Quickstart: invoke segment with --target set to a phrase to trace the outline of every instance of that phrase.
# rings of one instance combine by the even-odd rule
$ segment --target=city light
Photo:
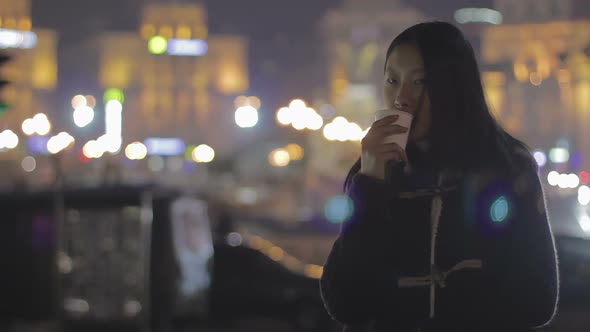
[[[583,185],[578,188],[578,197],[577,197],[579,204],[585,206],[590,204],[590,187],[585,185]]]
[[[28,118],[24,120],[22,124],[22,132],[29,136],[34,134],[36,132],[35,123],[32,118]]]
[[[272,166],[279,167],[283,167],[287,166],[290,162],[290,156],[288,151],[282,148],[281,148],[271,151],[268,158],[269,162]]]
[[[590,216],[583,214],[579,219],[579,224],[582,230],[586,233],[590,233]]]
[[[167,39],[161,36],[154,36],[149,39],[148,44],[148,50],[153,54],[158,55],[166,53],[168,47],[168,43]]]
[[[239,127],[244,128],[250,128],[255,126],[258,122],[258,113],[257,109],[252,106],[242,106],[238,108],[235,112],[235,122]]]
[[[95,115],[94,110],[90,107],[85,105],[83,106],[76,107],[73,113],[73,118],[75,125],[81,128],[85,127],[90,124],[93,120]]]
[[[503,196],[501,196],[495,200],[492,205],[490,209],[490,216],[492,220],[492,221],[497,223],[502,222],[508,217],[509,211],[509,205],[508,200]]]
[[[75,141],[74,137],[66,132],[60,132],[60,133],[50,138],[47,143],[47,151],[52,154],[56,154],[72,146]]]
[[[552,162],[557,164],[569,162],[570,155],[569,151],[565,148],[560,147],[556,147],[556,148],[551,149],[549,153],[549,158]]]
[[[353,122],[349,122],[346,118],[340,116],[335,118],[329,123],[325,126],[323,130],[323,134],[325,138],[331,141],[359,141],[363,138],[365,134],[359,125]]]
[[[286,107],[281,107],[277,112],[277,120],[281,125],[286,126],[291,124],[292,112],[290,108]]]
[[[85,96],[81,95],[77,95],[73,97],[71,101],[72,108],[76,109],[77,108],[85,106],[87,106],[87,100]]]
[[[276,114],[276,119],[278,123],[284,126],[290,125],[295,129],[300,131],[305,129],[314,130],[319,130],[323,125],[323,118],[312,108],[306,106],[305,102],[299,99],[292,100],[288,107],[283,107],[278,110]]]
[[[154,45],[155,49],[159,51],[163,50],[162,53],[156,53],[152,51],[152,53],[157,54],[161,54],[166,52],[171,55],[176,56],[202,56],[206,54],[208,50],[208,45],[205,40],[197,39],[169,39],[166,46],[162,41],[157,41],[157,45]]]
[[[352,216],[354,209],[354,205],[352,201],[349,196],[345,195],[338,195],[333,197],[327,201],[324,207],[324,214],[326,218],[329,222],[337,224],[345,222]]]
[[[209,146],[205,144],[202,144],[198,146],[192,151],[192,158],[195,162],[202,163],[207,163],[212,162],[215,156],[215,152],[214,149]]]
[[[126,157],[130,160],[140,160],[144,159],[147,155],[147,148],[143,143],[139,142],[134,142],[130,144],[125,148],[125,153]]]
[[[30,156],[27,156],[23,158],[21,162],[21,166],[24,171],[28,173],[33,172],[36,168],[36,161],[34,157]]]
[[[86,106],[90,106],[88,107],[92,108],[96,107],[96,99],[95,97],[91,95],[87,95],[86,97],[85,95],[86,102]]]
[[[24,133],[29,136],[35,134],[43,136],[48,134],[51,129],[51,124],[48,119],[46,115],[42,113],[38,113],[32,118],[25,119],[22,124],[21,128]]]
[[[0,48],[12,48],[29,49],[34,48],[37,44],[38,38],[35,32],[29,31],[22,31],[10,29],[0,29]]]
[[[110,88],[105,91],[105,92],[103,96],[103,101],[106,105],[109,101],[114,100],[116,100],[120,102],[120,103],[124,103],[125,101],[125,96],[122,90],[117,88]]]
[[[186,148],[186,144],[182,139],[178,138],[167,138],[151,137],[144,140],[145,147],[146,145],[148,155],[159,155],[166,156],[177,155],[181,155],[185,152]]]
[[[5,149],[15,149],[19,142],[19,138],[18,137],[12,130],[8,129],[1,132],[0,133],[0,150]]]
[[[557,185],[559,181],[559,176],[560,174],[556,171],[552,171],[548,173],[547,179],[548,183],[552,186],[557,186]]]
[[[89,140],[83,147],[83,152],[84,156],[91,159],[96,158],[101,158],[104,153],[105,152],[100,145],[96,140]]]
[[[579,175],[580,183],[584,185],[586,185],[590,184],[590,172],[588,171],[582,171]]]
[[[579,177],[575,174],[560,174],[554,171],[553,171],[548,174],[548,183],[553,186],[557,186],[562,189],[569,189],[569,188],[573,189],[577,188],[580,184]]]
[[[454,17],[457,22],[461,24],[470,23],[487,23],[497,25],[502,23],[503,19],[502,14],[495,10],[487,8],[463,8],[455,11]]]
[[[106,150],[111,153],[116,153],[120,150],[122,142],[122,113],[123,107],[122,103],[118,100],[110,100],[106,103],[105,110],[105,134],[108,138],[108,144]]]
[[[300,160],[303,158],[304,154],[304,149],[300,145],[293,143],[292,144],[288,144],[284,149],[289,153],[290,160]]]
[[[537,163],[539,167],[541,167],[545,166],[547,161],[547,157],[545,153],[544,152],[540,150],[536,150],[535,152],[534,150],[533,156]]]
[[[122,144],[122,140],[121,136],[103,134],[96,140],[99,146],[103,152],[108,152],[112,154],[117,154],[120,150]]]

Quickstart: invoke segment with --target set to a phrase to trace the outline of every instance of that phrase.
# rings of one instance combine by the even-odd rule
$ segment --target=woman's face
[[[403,44],[396,47],[390,54],[387,60],[386,65],[384,84],[384,97],[387,109],[406,111],[414,115],[414,126],[409,135],[409,140],[414,141],[421,140],[427,137],[431,127],[432,118],[431,114],[429,97],[424,84],[424,79],[425,75],[422,55],[417,47],[407,44]]]

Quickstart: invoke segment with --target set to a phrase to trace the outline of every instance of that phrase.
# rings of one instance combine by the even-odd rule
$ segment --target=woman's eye
[[[397,80],[392,78],[388,78],[387,81],[387,83],[392,84],[398,83],[397,82]]]
[[[417,85],[423,85],[424,83],[424,79],[418,79],[414,81],[414,84]]]

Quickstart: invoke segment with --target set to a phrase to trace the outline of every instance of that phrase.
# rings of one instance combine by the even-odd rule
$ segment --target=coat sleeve
[[[385,308],[391,308],[396,297],[404,296],[397,287],[396,281],[394,240],[389,229],[392,223],[391,212],[394,208],[387,194],[391,189],[386,183],[358,173],[353,179],[348,194],[352,201],[354,209],[351,218],[344,224],[324,266],[324,271],[320,282],[322,296],[326,309],[334,319],[346,325],[352,326],[365,323],[378,316]]]
[[[530,172],[511,182],[511,188],[521,188],[514,191],[508,202],[508,211],[510,215],[505,225],[499,225],[495,231],[490,229],[483,253],[481,270],[472,272],[459,272],[448,280],[447,285],[458,290],[453,301],[456,305],[449,317],[434,318],[440,320],[450,322],[456,326],[457,322],[462,322],[469,326],[482,326],[496,331],[511,328],[530,329],[548,324],[552,319],[556,310],[559,289],[557,261],[554,241],[547,215],[543,191],[536,172]]]

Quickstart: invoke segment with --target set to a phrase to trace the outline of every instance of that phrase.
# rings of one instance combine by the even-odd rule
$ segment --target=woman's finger
[[[379,120],[375,121],[371,127],[373,128],[377,127],[377,128],[391,124],[398,120],[399,116],[400,115],[389,115]]]
[[[391,126],[386,126],[378,129],[379,134],[387,136],[387,135],[398,134],[407,133],[409,129],[406,127],[401,126],[397,125],[389,125]]]

